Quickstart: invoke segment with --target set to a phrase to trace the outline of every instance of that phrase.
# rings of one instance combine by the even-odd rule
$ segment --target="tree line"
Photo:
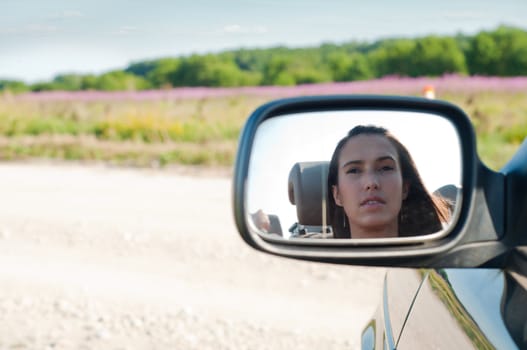
[[[313,83],[367,80],[392,75],[413,77],[424,76],[439,76],[447,74],[501,76],[514,76],[527,75],[527,31],[519,28],[501,26],[491,31],[482,31],[472,36],[460,34],[453,36],[428,36],[411,39],[405,38],[385,39],[370,43],[364,42],[350,42],[342,44],[325,43],[317,47],[299,48],[276,47],[263,49],[242,49],[226,51],[220,53],[163,58],[132,63],[123,70],[115,70],[98,75],[90,74],[60,74],[50,81],[30,84],[14,80],[0,80],[0,89],[15,92],[58,90],[74,91],[81,90],[101,90],[106,91],[158,89],[176,87],[206,86],[211,87],[228,87],[270,85],[293,85]]]

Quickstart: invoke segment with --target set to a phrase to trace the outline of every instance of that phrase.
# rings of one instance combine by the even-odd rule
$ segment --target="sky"
[[[325,42],[340,43],[352,41],[371,41],[391,37],[414,37],[432,34],[454,35],[458,33],[473,34],[483,30],[491,30],[502,24],[526,28],[527,1],[523,0],[420,0],[375,0],[365,1],[343,0],[205,0],[180,1],[176,0],[105,0],[2,0],[0,15],[0,78],[22,80],[29,83],[51,79],[59,73],[100,73],[114,69],[124,69],[128,64],[142,60],[189,55],[193,53],[214,53],[236,48],[263,48],[282,45],[293,47],[315,46]]]

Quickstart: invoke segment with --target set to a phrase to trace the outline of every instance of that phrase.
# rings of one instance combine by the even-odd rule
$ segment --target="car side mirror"
[[[310,96],[273,101],[258,108],[248,119],[240,138],[233,183],[233,211],[238,231],[248,244],[259,250],[282,256],[317,261],[380,266],[445,267],[493,266],[508,249],[497,242],[504,237],[505,220],[504,203],[504,175],[487,169],[477,157],[474,131],[469,119],[461,109],[447,102],[419,98],[387,96]],[[478,254],[469,253],[477,246]]]

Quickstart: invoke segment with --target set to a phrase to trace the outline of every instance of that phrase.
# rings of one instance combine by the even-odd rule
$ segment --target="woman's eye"
[[[386,172],[394,170],[394,167],[393,166],[385,165],[387,166],[382,166],[380,169],[381,172]]]
[[[345,172],[348,174],[358,174],[360,171],[360,169],[356,168],[350,168]]]

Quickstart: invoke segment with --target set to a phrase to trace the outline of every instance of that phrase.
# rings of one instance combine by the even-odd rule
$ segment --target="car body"
[[[362,349],[389,348],[411,349],[420,348],[459,349],[471,348],[478,349],[506,349],[525,348],[524,330],[525,326],[525,282],[521,276],[499,269],[483,269],[431,269],[419,270],[407,269],[390,269],[386,277],[382,302],[374,320],[365,327],[362,338]]]

